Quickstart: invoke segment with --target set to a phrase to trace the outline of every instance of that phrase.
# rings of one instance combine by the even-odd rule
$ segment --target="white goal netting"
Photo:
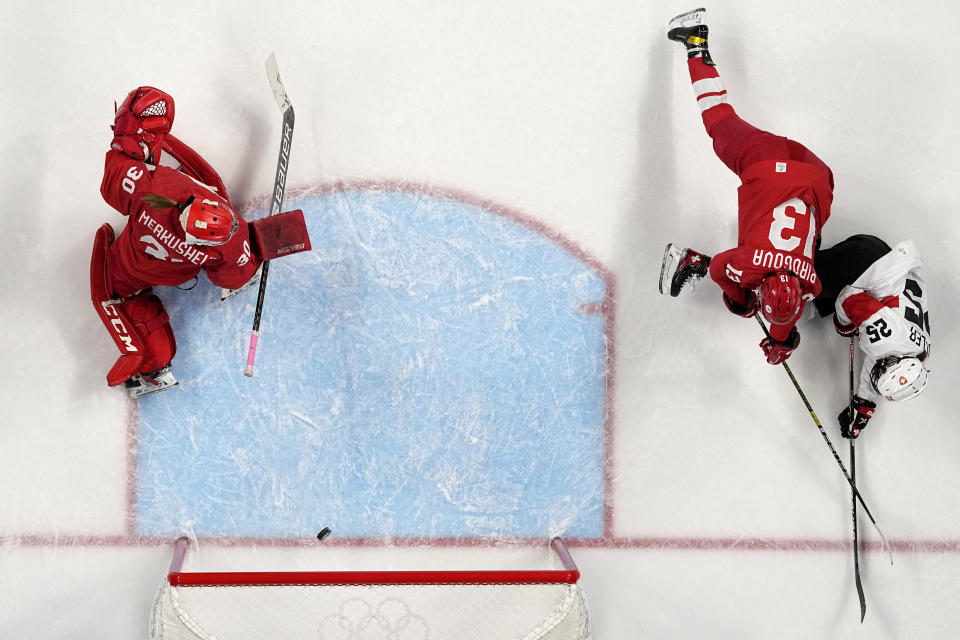
[[[580,575],[559,539],[552,542],[568,570],[554,571],[345,572],[247,573],[183,574],[173,565],[155,600],[150,625],[150,637],[155,640],[229,640],[273,638],[295,640],[481,640],[509,639],[526,640],[586,640],[591,637],[587,605],[577,580]]]

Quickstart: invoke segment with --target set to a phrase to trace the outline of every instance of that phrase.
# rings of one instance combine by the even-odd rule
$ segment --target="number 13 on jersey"
[[[775,207],[773,211],[773,220],[771,224],[768,237],[771,244],[775,249],[787,252],[793,252],[804,241],[803,255],[809,259],[813,260],[813,247],[816,234],[815,211],[813,205],[809,206],[800,199],[795,197]]]

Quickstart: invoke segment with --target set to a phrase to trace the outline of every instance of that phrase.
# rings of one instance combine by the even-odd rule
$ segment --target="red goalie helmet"
[[[789,324],[796,320],[800,313],[802,294],[799,279],[793,274],[786,271],[767,275],[761,283],[760,292],[760,309],[763,315],[771,324],[784,325]]]
[[[180,216],[180,222],[186,234],[186,240],[187,244],[215,246],[224,244],[230,241],[239,228],[239,220],[237,215],[226,205],[213,200],[190,197]]]
[[[170,131],[174,120],[175,108],[172,96],[154,87],[142,86],[131,91],[117,109],[113,126],[114,136],[113,147],[141,160],[148,160],[152,154],[155,163],[158,159],[164,135]]]

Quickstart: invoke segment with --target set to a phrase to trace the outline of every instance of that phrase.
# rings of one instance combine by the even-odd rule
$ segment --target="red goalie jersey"
[[[195,151],[169,133],[176,113],[173,97],[156,87],[142,86],[131,91],[114,113],[113,138],[106,156],[100,194],[109,205],[128,218],[118,238],[109,222],[102,225],[95,234],[90,266],[92,304],[121,354],[106,376],[109,386],[123,385],[134,398],[178,385],[170,369],[177,349],[174,333],[162,302],[152,290],[155,285],[176,286],[194,279],[203,269],[212,283],[222,288],[222,301],[255,281],[262,261],[311,249],[302,211],[279,213],[252,225],[256,246],[252,246],[250,226],[232,208],[223,182],[210,165]],[[165,161],[174,162],[176,167],[163,166]]]
[[[181,203],[192,197],[228,208],[231,204],[208,186],[197,181],[180,171],[164,166],[154,167],[116,150],[107,151],[101,193],[106,202],[119,212],[129,217],[128,223],[107,254],[108,268],[116,294],[124,296],[153,285],[174,286],[189,281],[204,269],[212,283],[225,288],[239,288],[253,276],[261,262],[251,250],[247,225],[241,222],[230,240],[223,245],[211,246],[187,242],[187,234],[180,221],[181,211],[175,206],[155,207],[141,200],[147,194],[158,194]]]
[[[118,238],[109,222],[101,225],[96,234],[90,263],[91,302],[121,354],[106,376],[109,386],[124,385],[132,398],[177,386],[170,366],[177,349],[174,334],[162,302],[153,292],[152,285],[174,286],[189,281],[205,269],[211,281],[225,288],[238,288],[254,277],[261,260],[250,249],[248,226],[231,207],[222,181],[206,161],[189,147],[169,134],[176,110],[172,96],[155,87],[141,86],[131,91],[114,113],[113,138],[106,156],[101,194],[109,205],[128,218]],[[180,170],[159,165],[165,154],[180,164]]]

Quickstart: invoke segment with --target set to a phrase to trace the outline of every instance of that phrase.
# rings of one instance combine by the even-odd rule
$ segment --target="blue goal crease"
[[[327,524],[343,537],[540,537],[560,534],[595,538],[603,533],[606,346],[604,316],[582,311],[607,299],[606,281],[600,274],[554,242],[511,219],[453,199],[417,193],[359,190],[305,196],[286,205],[304,210],[314,250],[273,262],[264,309],[256,377],[241,375],[256,297],[255,288],[221,304],[216,288],[205,283],[191,291],[157,288],[171,316],[179,347],[173,366],[181,387],[139,401],[137,527],[142,535],[305,537]]]

